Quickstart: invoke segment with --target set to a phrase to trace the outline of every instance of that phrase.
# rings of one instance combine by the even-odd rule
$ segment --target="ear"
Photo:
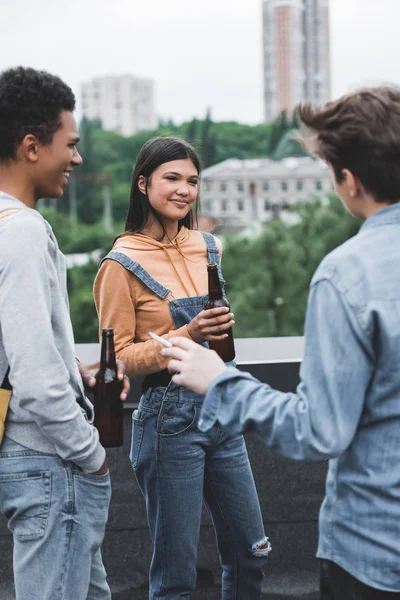
[[[31,134],[27,134],[23,139],[20,146],[19,150],[24,159],[32,163],[37,163],[38,158],[40,143],[36,137]]]
[[[147,179],[145,176],[141,175],[140,175],[138,179],[138,183],[137,184],[140,191],[141,192],[145,195],[146,195],[147,191],[146,192],[147,186]]]
[[[352,172],[347,169],[343,169],[342,174],[347,186],[348,192],[351,198],[358,197],[359,193],[363,191],[363,187],[360,181]]]

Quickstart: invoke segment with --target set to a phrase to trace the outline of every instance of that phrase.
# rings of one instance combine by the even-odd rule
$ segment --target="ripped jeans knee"
[[[272,547],[270,543],[269,538],[265,536],[263,539],[253,544],[251,550],[251,554],[255,557],[262,557],[266,558],[268,556],[272,549]]]

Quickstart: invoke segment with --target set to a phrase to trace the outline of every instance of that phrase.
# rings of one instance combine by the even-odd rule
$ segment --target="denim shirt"
[[[199,426],[204,432],[217,423],[229,433],[253,430],[258,433],[267,445],[286,456],[300,460],[330,459],[324,500],[320,511],[318,556],[333,561],[364,583],[375,588],[396,592],[400,592],[400,204],[395,204],[381,209],[366,220],[358,234],[336,249],[323,260],[311,281],[305,328],[305,350],[300,372],[300,382],[295,393],[282,393],[233,368],[228,368],[214,380],[206,396]]]

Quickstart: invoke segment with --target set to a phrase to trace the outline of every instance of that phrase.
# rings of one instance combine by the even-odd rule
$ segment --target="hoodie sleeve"
[[[143,306],[143,299],[140,295],[142,284],[117,261],[107,260],[101,266],[94,283],[94,295],[97,312],[99,317],[100,333],[102,328],[110,327],[114,329],[114,340],[117,357],[125,362],[127,375],[131,377],[154,373],[166,368],[170,359],[162,357],[160,344],[156,340],[136,341],[137,335],[137,310],[139,302]],[[186,326],[164,333],[160,329],[172,326],[172,318],[168,324],[163,320],[159,324],[160,315],[153,317],[155,309],[149,309],[147,330],[153,330],[167,340],[171,336],[178,335],[190,338]],[[150,299],[157,303],[157,299],[152,298],[153,294],[149,293]]]
[[[70,374],[56,344],[53,328],[60,325],[59,321],[54,322],[54,313],[52,303],[56,297],[51,290],[55,280],[50,278],[51,265],[48,261],[48,239],[44,224],[25,213],[13,216],[2,231],[0,262],[0,316],[2,340],[10,369],[10,382],[13,388],[12,402],[18,403],[18,408],[26,412],[56,448],[57,453],[61,458],[75,462],[86,472],[96,472],[104,462],[105,452],[99,443],[97,430],[84,418],[70,384]]]

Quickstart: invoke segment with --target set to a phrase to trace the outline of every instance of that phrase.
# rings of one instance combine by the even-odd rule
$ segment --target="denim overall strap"
[[[170,291],[159,283],[138,263],[132,260],[124,254],[116,251],[112,251],[102,259],[100,266],[105,260],[110,259],[116,261],[129,271],[149,289],[161,299],[164,300],[170,293]]]
[[[207,247],[208,255],[208,263],[217,265],[219,277],[221,284],[225,284],[225,281],[222,275],[220,264],[220,259],[218,247],[217,247],[214,236],[208,232],[201,232],[204,238]]]

